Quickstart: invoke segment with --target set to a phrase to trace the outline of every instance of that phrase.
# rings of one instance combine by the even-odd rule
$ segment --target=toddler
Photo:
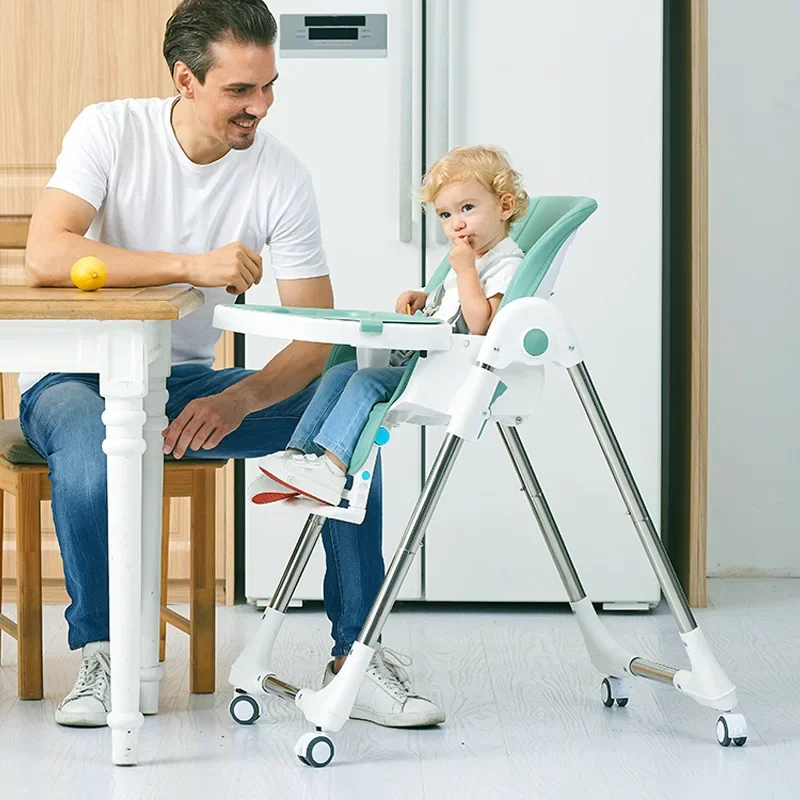
[[[523,257],[522,251],[508,235],[511,224],[525,215],[529,198],[502,150],[488,146],[457,147],[434,164],[425,176],[420,192],[422,203],[433,207],[452,246],[448,258],[451,269],[442,285],[431,293],[415,290],[404,291],[397,299],[395,312],[415,314],[419,312],[445,320],[458,332],[485,335],[511,280]],[[374,405],[389,400],[402,379],[410,352],[394,351],[388,367],[358,369],[355,360],[332,367],[324,374],[316,392],[296,428],[286,450],[265,456],[258,464],[264,474],[251,490],[251,499],[257,503],[269,503],[299,494],[327,504],[339,505],[345,485],[347,469],[357,443]]]

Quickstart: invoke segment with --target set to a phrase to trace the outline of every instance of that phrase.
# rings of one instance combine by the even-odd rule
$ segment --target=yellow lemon
[[[72,267],[70,275],[73,284],[78,288],[84,291],[92,291],[96,290],[104,285],[107,279],[107,271],[103,262],[98,258],[91,256],[86,256],[77,260]]]

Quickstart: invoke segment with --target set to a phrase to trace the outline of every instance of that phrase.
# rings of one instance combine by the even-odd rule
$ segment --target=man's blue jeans
[[[106,459],[101,446],[106,433],[100,417],[104,408],[97,375],[52,373],[24,393],[20,405],[20,422],[27,440],[48,462],[52,487],[52,509],[64,567],[67,590],[72,601],[66,612],[69,646],[74,649],[109,638],[107,505],[106,500]],[[333,655],[346,655],[357,636],[383,579],[382,538],[382,501],[379,465],[377,465],[365,518],[360,526],[333,520],[327,522],[322,532],[327,568],[323,589],[326,610],[332,625]],[[240,426],[212,450],[188,451],[191,458],[253,458],[284,449],[318,385],[318,380],[290,398],[246,417]],[[169,392],[166,414],[172,422],[192,399],[215,395],[253,373],[239,368],[216,370],[200,365],[174,366],[166,384]],[[254,534],[269,536],[268,529]]]

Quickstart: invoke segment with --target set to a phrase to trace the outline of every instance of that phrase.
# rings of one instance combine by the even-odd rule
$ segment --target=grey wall
[[[800,576],[800,413],[800,367],[800,125],[800,2],[796,0],[709,0],[709,249],[709,514],[708,565],[709,575],[755,574]]]

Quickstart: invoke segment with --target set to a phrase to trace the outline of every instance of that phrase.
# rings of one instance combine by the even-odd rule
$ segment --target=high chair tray
[[[389,312],[375,312],[358,310],[304,308],[293,308],[242,304],[216,306],[213,323],[215,327],[236,332],[274,338],[336,344],[346,344],[361,348],[427,350],[450,350],[452,331],[444,321],[419,315],[411,316]]]

